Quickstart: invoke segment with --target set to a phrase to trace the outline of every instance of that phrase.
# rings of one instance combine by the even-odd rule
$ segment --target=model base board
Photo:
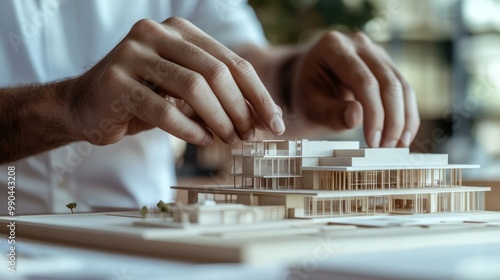
[[[358,253],[398,251],[416,248],[435,248],[458,245],[500,242],[500,212],[424,214],[393,216],[366,216],[311,219],[289,219],[242,225],[219,225],[215,226],[177,223],[159,217],[142,219],[139,212],[118,212],[114,213],[20,216],[16,222],[16,236],[41,240],[153,256],[197,262],[220,262],[269,263],[293,261],[300,260],[321,250],[333,258]],[[10,221],[8,217],[0,218],[0,227],[5,234]]]

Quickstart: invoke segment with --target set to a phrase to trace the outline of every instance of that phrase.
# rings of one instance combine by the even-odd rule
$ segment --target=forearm
[[[71,123],[72,119],[69,108],[68,93],[71,87],[72,79],[60,82],[40,85],[30,85],[18,87],[0,89],[0,163],[9,162],[52,149],[77,140],[72,131]]]

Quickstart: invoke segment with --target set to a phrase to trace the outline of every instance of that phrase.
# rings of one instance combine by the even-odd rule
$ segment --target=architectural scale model
[[[448,248],[459,245],[500,244],[500,213],[484,211],[484,194],[491,188],[462,186],[462,169],[479,167],[475,165],[448,164],[447,155],[432,154],[410,154],[408,149],[360,148],[358,142],[313,141],[302,140],[292,141],[244,141],[241,148],[233,151],[233,166],[234,184],[226,186],[178,186],[173,188],[188,192],[188,204],[166,204],[162,202],[129,212],[57,214],[15,217],[16,237],[114,250],[145,255],[199,262],[233,262],[254,263],[297,262],[301,264],[312,257],[320,256],[324,259],[338,260],[356,253],[361,255],[380,252],[391,252],[427,248]],[[8,234],[13,217],[0,217],[0,233]]]
[[[359,148],[359,142],[351,141],[266,140],[262,141],[243,141],[241,149],[232,150],[234,185],[214,187],[198,186],[178,186],[173,188],[188,191],[189,204],[197,204],[199,197],[225,203],[235,203],[251,206],[255,211],[260,209],[259,219],[254,218],[249,220],[269,220],[289,218],[310,218],[344,216],[348,215],[407,214],[450,212],[467,212],[484,211],[484,193],[491,189],[487,187],[470,187],[462,185],[462,169],[477,168],[479,165],[449,164],[447,154],[410,154],[408,148]],[[198,212],[207,210],[192,206],[188,209],[192,217],[196,217]],[[248,213],[253,212],[245,208]]]

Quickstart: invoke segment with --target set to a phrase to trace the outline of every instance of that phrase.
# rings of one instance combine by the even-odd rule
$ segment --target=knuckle
[[[254,69],[250,62],[242,58],[238,57],[235,57],[231,59],[231,60],[229,68],[230,68],[231,72],[235,73],[235,74],[240,76],[244,76],[254,71]]]
[[[161,32],[161,28],[160,24],[159,24],[153,20],[149,19],[141,19],[132,26],[130,33],[130,35],[136,38],[140,38],[142,39],[146,38],[150,38],[159,32]]]
[[[176,16],[170,17],[163,22],[168,26],[174,27],[177,28],[185,26],[189,24],[189,21],[181,17]]]
[[[387,89],[384,94],[389,95],[390,98],[401,98],[402,96],[403,87],[399,81],[393,74],[389,72],[385,72],[385,73],[380,74],[379,78],[380,82],[380,84],[384,86]]]
[[[154,109],[154,113],[157,118],[161,120],[164,120],[170,123],[168,125],[175,126],[178,121],[173,117],[170,103],[166,102],[163,106],[158,106]]]
[[[132,57],[141,52],[141,48],[138,42],[137,42],[133,40],[123,40],[119,45],[117,51],[117,55],[127,57]]]
[[[205,85],[206,82],[202,75],[201,75],[197,73],[193,73],[191,74],[185,75],[180,78],[181,87],[184,89],[185,93],[189,96],[193,96],[197,94],[198,92],[202,90],[202,86]]]
[[[324,34],[320,39],[316,48],[320,52],[327,52],[338,58],[350,60],[353,56],[357,55],[355,51],[352,46],[352,44],[345,39],[343,34],[337,31],[331,31]]]
[[[137,88],[137,89],[130,91],[129,101],[130,100],[129,106],[130,106],[132,110],[134,110],[138,112],[145,112],[149,109],[147,101],[144,97],[144,93],[141,89]]]
[[[212,64],[207,70],[207,80],[214,81],[222,81],[227,80],[230,75],[230,72],[228,68],[225,64],[219,62]]]
[[[124,73],[123,72],[121,68],[116,65],[111,65],[106,68],[106,69],[99,78],[99,81],[106,83],[112,83],[116,81],[121,81],[123,78]]]
[[[269,94],[265,94],[264,93],[260,94],[259,99],[260,103],[264,106],[271,105],[269,104],[274,104],[274,102],[272,98]]]
[[[374,51],[378,52],[378,51],[375,46],[372,42],[370,38],[368,36],[361,32],[357,32],[353,34],[352,39],[352,43],[356,52],[356,53],[360,54],[365,53],[370,53]]]
[[[375,78],[370,72],[366,71],[359,71],[357,75],[357,79],[359,82],[359,84],[361,87],[373,90],[379,90],[379,86],[378,82]]]
[[[362,47],[366,46],[371,45],[372,42],[370,38],[364,33],[360,31],[353,33],[352,36],[354,42],[356,46]]]
[[[321,42],[329,44],[335,44],[335,45],[344,43],[343,42],[343,34],[337,31],[331,31],[326,33],[321,37],[320,42]]]

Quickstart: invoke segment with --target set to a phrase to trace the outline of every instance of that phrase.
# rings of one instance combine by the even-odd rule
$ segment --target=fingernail
[[[272,132],[278,135],[279,135],[283,134],[285,130],[285,125],[283,120],[282,117],[277,114],[275,114],[272,121],[271,126]]]
[[[373,134],[371,141],[371,147],[374,148],[378,148],[380,146],[381,136],[381,132],[380,130],[376,130]]]
[[[233,133],[230,137],[227,142],[228,144],[232,144],[236,143],[239,139],[238,135],[234,132]]]
[[[254,139],[255,134],[255,130],[253,129],[250,130],[244,135],[242,140],[244,140],[249,141]]]
[[[398,142],[397,140],[389,140],[391,141],[386,141],[383,145],[383,147],[389,148],[393,148],[396,147],[396,146]]]
[[[411,143],[411,132],[409,131],[405,131],[402,136],[401,139],[401,140],[406,147],[409,147]]]
[[[203,141],[203,145],[205,146],[210,145],[212,144],[214,140],[212,136],[211,135],[207,135],[204,139]]]

